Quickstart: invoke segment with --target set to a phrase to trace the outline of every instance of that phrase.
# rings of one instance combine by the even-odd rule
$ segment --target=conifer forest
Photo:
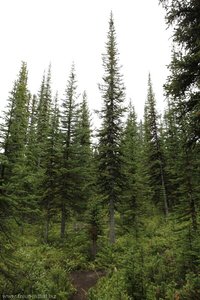
[[[173,30],[173,43],[169,75],[164,86],[165,109],[162,115],[158,114],[151,74],[147,74],[146,99],[143,119],[139,121],[134,108],[134,101],[125,106],[126,93],[124,80],[119,63],[119,46],[115,26],[115,16],[111,13],[108,23],[107,37],[102,62],[104,71],[99,86],[99,92],[101,96],[101,109],[94,113],[100,124],[95,131],[91,122],[94,112],[90,111],[86,90],[79,96],[78,89],[76,67],[73,63],[66,81],[65,95],[61,97],[52,93],[51,65],[44,74],[37,94],[32,94],[29,89],[28,66],[23,62],[9,95],[5,109],[1,112],[0,131],[0,299],[39,299],[140,300],[200,300],[200,0],[159,0],[159,4],[163,6],[167,26]]]

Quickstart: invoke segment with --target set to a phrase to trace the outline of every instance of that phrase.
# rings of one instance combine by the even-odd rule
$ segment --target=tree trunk
[[[114,203],[113,199],[110,199],[109,208],[109,225],[110,229],[109,236],[110,243],[113,244],[115,243],[115,218]]]

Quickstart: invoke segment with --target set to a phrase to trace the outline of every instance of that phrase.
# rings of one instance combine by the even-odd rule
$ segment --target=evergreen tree
[[[58,190],[59,185],[60,165],[62,149],[61,139],[60,124],[60,114],[58,106],[57,94],[54,101],[54,105],[52,108],[50,119],[50,127],[46,150],[46,159],[44,177],[42,182],[43,192],[42,199],[41,203],[44,210],[45,227],[44,234],[44,239],[47,243],[49,239],[49,230],[51,217],[56,213],[58,205],[59,193],[59,188]]]
[[[99,175],[100,188],[105,200],[109,206],[109,229],[110,231],[109,236],[111,244],[115,242],[115,209],[119,201],[123,182],[121,169],[122,167],[122,162],[120,144],[122,129],[122,118],[124,110],[123,106],[124,94],[124,88],[118,64],[118,54],[116,40],[114,23],[112,13],[111,14],[109,25],[108,40],[106,44],[106,49],[107,53],[103,56],[103,64],[105,71],[103,78],[103,85],[100,86],[104,103],[102,110],[101,109],[102,126],[99,132]]]
[[[44,168],[43,167],[45,166],[46,148],[50,127],[50,123],[51,107],[52,101],[51,80],[51,64],[48,71],[47,78],[45,78],[45,74],[43,77],[40,90],[39,93],[39,99],[37,117],[37,135],[38,167]]]
[[[15,282],[11,271],[14,267],[13,258],[13,248],[11,244],[14,236],[10,230],[16,227],[16,221],[19,225],[22,221],[23,211],[29,208],[25,207],[28,196],[26,191],[27,173],[25,161],[26,160],[25,153],[27,138],[27,134],[29,113],[28,108],[29,108],[30,94],[27,85],[28,75],[26,63],[22,62],[21,68],[10,97],[8,101],[8,108],[5,113],[5,117],[1,126],[1,161],[0,204],[0,219],[1,217],[0,234],[1,262],[1,270],[0,274],[4,276],[8,281]]]
[[[199,162],[197,148],[188,148],[187,140],[188,138],[188,132],[190,129],[190,118],[179,119],[180,109],[179,105],[175,106],[175,102],[168,100],[168,110],[165,117],[165,146],[166,168],[168,194],[173,205],[173,215],[178,225],[178,239],[177,244],[178,244],[182,254],[182,274],[186,274],[188,272],[198,272],[198,252],[197,248],[198,234],[198,220],[199,190],[199,178],[198,174]]]
[[[152,85],[150,76],[149,74],[148,85],[148,91],[147,100],[145,106],[145,136],[146,146],[147,160],[149,179],[150,185],[152,192],[152,199],[157,203],[163,203],[163,208],[166,216],[169,211],[168,207],[168,203],[166,191],[166,186],[164,170],[164,161],[163,154],[161,150],[161,144],[159,135],[158,130],[158,119],[155,106],[156,105],[155,101],[155,97],[153,93]]]
[[[37,167],[37,161],[38,157],[37,148],[37,114],[38,100],[36,95],[33,95],[33,96],[30,103],[30,116],[28,129],[27,146],[26,152],[27,160],[27,164],[32,167],[32,171],[36,171]]]
[[[191,149],[187,146],[188,136],[188,132],[190,129],[190,117],[182,119],[181,125],[179,121],[179,137],[178,141],[180,145],[180,151],[178,157],[179,167],[179,171],[178,178],[180,178],[180,183],[178,191],[179,191],[179,195],[180,202],[179,209],[182,213],[184,220],[189,221],[189,226],[192,230],[196,231],[198,222],[197,207],[199,204],[199,195],[198,197],[199,189],[199,178],[198,174],[199,160],[199,155],[196,147]]]
[[[180,185],[180,169],[179,171],[180,165],[180,154],[182,150],[181,147],[181,139],[176,110],[173,104],[169,99],[168,104],[164,117],[164,131],[163,135],[164,145],[163,150],[164,148],[164,154],[166,161],[165,171],[166,177],[166,182],[170,207],[172,208],[178,204],[180,195],[179,193]]]
[[[82,101],[78,110],[78,116],[75,131],[75,137],[74,141],[76,145],[76,153],[77,177],[77,186],[76,190],[77,194],[76,199],[75,207],[77,212],[78,211],[80,216],[85,211],[88,202],[91,198],[94,191],[94,170],[92,161],[93,157],[91,143],[91,130],[89,109],[88,109],[86,92],[84,92]]]
[[[76,78],[74,64],[72,66],[67,84],[65,98],[62,104],[61,118],[62,136],[62,153],[61,176],[60,180],[61,206],[61,229],[60,234],[63,239],[65,235],[66,221],[67,213],[69,214],[71,206],[76,202],[75,195],[77,186],[76,185],[77,176],[75,148],[76,147],[75,138],[75,134],[77,119],[77,106],[76,101],[77,97],[76,92],[77,87],[76,84]]]
[[[38,99],[36,103],[32,103],[32,110],[30,128],[29,134],[30,142],[28,146],[29,156],[31,155],[30,159],[32,160],[32,170],[33,178],[32,187],[34,187],[35,191],[31,191],[37,201],[38,212],[41,217],[48,209],[48,204],[45,200],[46,190],[45,183],[49,160],[49,151],[51,124],[52,102],[51,79],[51,64],[48,70],[47,76],[43,75],[40,89],[38,95]],[[46,221],[46,218],[43,219]]]
[[[166,168],[169,196],[172,200],[174,204],[175,217],[179,226],[179,239],[178,244],[182,252],[183,259],[182,264],[182,274],[189,272],[198,272],[199,260],[198,252],[196,244],[198,243],[198,227],[199,187],[199,159],[198,130],[197,132],[198,123],[195,110],[198,109],[198,104],[193,106],[194,102],[193,94],[194,90],[190,88],[190,92],[184,92],[184,85],[183,81],[186,79],[187,75],[184,70],[180,71],[180,65],[186,58],[181,57],[181,52],[173,50],[172,62],[170,67],[171,73],[169,80],[166,86],[166,90],[169,96],[168,103],[168,109],[165,118],[166,123],[165,136],[165,146]],[[174,13],[177,14],[177,3],[175,3],[175,8]],[[189,64],[186,68],[190,68]],[[188,147],[194,145],[196,147]]]
[[[5,122],[3,128],[2,146],[3,154],[2,152],[3,163],[1,167],[2,196],[6,198],[7,203],[9,202],[12,208],[16,207],[20,201],[22,202],[24,198],[26,193],[24,189],[25,180],[27,173],[26,174],[25,162],[26,158],[25,156],[27,140],[27,135],[29,115],[29,110],[30,94],[27,87],[27,68],[26,63],[23,62],[20,70],[18,78],[15,84],[9,100],[9,109],[7,113],[5,118]]]
[[[186,222],[189,222],[193,230],[197,231],[197,208],[199,204],[199,199],[197,193],[199,184],[198,179],[199,177],[196,172],[198,169],[199,159],[198,142],[195,147],[188,147],[188,143],[191,130],[191,112],[185,113],[185,97],[181,96],[177,98],[171,96],[168,101],[168,111],[166,115],[166,138],[165,145],[167,161],[167,170],[170,184],[169,189],[175,196],[179,210],[179,214],[183,215]],[[179,69],[173,68],[172,76],[176,77]],[[173,51],[173,61],[177,61],[177,54]]]
[[[173,1],[161,0],[158,2],[162,3],[166,11],[166,21],[168,25],[173,27],[173,38],[176,55],[172,59],[171,63],[169,67],[171,73],[165,86],[167,94],[172,96],[175,102],[181,104],[182,116],[186,116],[190,113],[190,124],[188,134],[188,139],[187,143],[192,144],[199,144],[200,132],[200,77],[199,63],[200,59],[200,43],[199,45],[200,33],[199,27],[200,21],[200,2],[197,0],[183,0],[181,1],[177,0]],[[178,102],[180,97],[184,99],[182,103]]]
[[[4,126],[3,131],[4,134],[2,140],[2,148],[7,161],[9,161],[9,166],[6,168],[2,167],[2,177],[8,177],[12,175],[12,168],[18,160],[23,159],[24,157],[25,146],[27,141],[27,133],[29,113],[29,107],[30,95],[27,86],[27,66],[23,61],[21,68],[18,78],[14,85],[13,91],[11,92],[11,96],[9,100],[8,108],[8,112],[6,113]]]
[[[122,206],[123,222],[125,226],[131,228],[131,225],[134,225],[136,218],[136,212],[138,203],[137,202],[137,190],[138,162],[139,142],[139,138],[138,129],[136,121],[136,116],[134,108],[130,102],[128,112],[128,116],[122,138],[122,150],[124,161],[123,167],[126,180],[126,187],[124,190],[124,196],[122,202]],[[124,184],[125,186],[125,181]]]
[[[96,184],[97,184],[97,173],[96,163],[95,159],[96,159],[95,153],[93,153],[91,138],[92,132],[90,122],[90,115],[87,102],[87,97],[86,92],[84,92],[78,115],[78,120],[76,128],[76,139],[78,155],[77,159],[78,175],[77,175],[79,182],[77,188],[76,212],[78,212],[78,217],[83,219],[83,212],[85,217],[85,222],[87,222],[89,234],[89,238],[91,241],[91,258],[94,259],[97,253],[97,243],[98,237],[101,232],[101,227],[100,223],[101,215],[101,206],[98,200]]]
[[[89,237],[91,241],[91,258],[94,259],[95,259],[97,252],[98,248],[97,247],[98,236],[102,234],[102,207],[97,194],[95,196],[93,193],[93,196],[88,203],[88,207],[87,211],[86,220],[89,228]]]

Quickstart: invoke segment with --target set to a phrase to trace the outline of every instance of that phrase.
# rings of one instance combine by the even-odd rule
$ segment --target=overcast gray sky
[[[166,29],[163,9],[158,4],[158,0],[4,0],[0,0],[0,29],[1,33],[0,64],[0,109],[4,106],[19,70],[22,60],[27,62],[29,73],[29,87],[32,93],[38,93],[44,69],[47,69],[50,61],[52,65],[52,73],[53,91],[58,90],[60,98],[63,96],[72,62],[75,62],[78,84],[78,90],[81,94],[85,89],[88,95],[88,99],[91,110],[101,107],[101,99],[98,87],[103,74],[101,54],[105,52],[105,43],[107,38],[108,24],[111,9],[113,12],[117,36],[118,48],[120,55],[120,64],[123,66],[121,70],[124,77],[127,103],[131,97],[139,117],[142,117],[144,104],[146,98],[148,73],[151,72],[154,90],[158,104],[158,109],[162,110],[164,104],[163,87],[167,74],[166,66],[170,61],[171,54],[170,50],[171,44],[170,33]]]

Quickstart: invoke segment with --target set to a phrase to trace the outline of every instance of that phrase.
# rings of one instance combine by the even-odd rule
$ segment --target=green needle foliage
[[[76,82],[76,78],[74,65],[72,65],[66,89],[65,98],[62,103],[61,118],[62,145],[62,159],[61,163],[60,184],[60,194],[61,202],[60,206],[61,210],[61,224],[60,235],[63,239],[65,235],[66,219],[70,212],[71,207],[76,204],[76,197],[75,199],[76,189],[77,172],[76,163],[76,145],[75,140],[77,117],[77,105],[76,101],[77,99],[76,88],[77,90]]]
[[[188,133],[188,143],[193,145],[199,142],[200,134],[200,79],[200,72],[199,68],[200,54],[200,4],[198,0],[174,0],[169,1],[163,0],[158,1],[164,6],[166,13],[166,23],[174,29],[173,34],[174,47],[176,55],[172,59],[171,63],[169,67],[171,73],[165,87],[167,94],[174,97],[174,101],[178,101],[180,97],[184,98],[182,105],[181,103],[183,117],[190,114],[190,129]]]
[[[169,212],[166,185],[164,170],[164,163],[163,154],[161,148],[161,143],[158,128],[158,118],[156,110],[156,105],[155,98],[152,87],[151,79],[149,74],[148,85],[148,91],[147,100],[145,106],[145,137],[146,147],[147,165],[149,177],[149,182],[152,192],[152,200],[156,203],[160,205],[162,204],[161,208],[162,207],[165,214],[167,216]]]
[[[103,57],[103,64],[105,71],[103,78],[103,84],[99,87],[102,93],[103,103],[103,107],[101,111],[102,126],[99,132],[99,180],[102,194],[109,208],[109,226],[110,230],[109,237],[111,243],[115,243],[115,210],[120,199],[121,190],[123,182],[123,179],[121,170],[122,162],[120,144],[122,129],[122,118],[124,110],[123,104],[124,98],[124,86],[122,82],[122,78],[118,64],[118,54],[115,33],[114,23],[112,14],[110,16],[108,38],[106,45],[106,53]]]
[[[119,65],[119,54],[117,49],[116,36],[112,12],[110,17],[106,49],[103,59],[104,74],[100,88],[102,99],[102,107],[99,115],[102,121],[97,133],[92,130],[91,119],[86,92],[79,98],[77,94],[77,83],[74,64],[71,69],[62,101],[52,91],[51,67],[43,77],[38,95],[31,95],[28,88],[28,73],[26,63],[23,62],[9,97],[6,111],[2,115],[0,127],[0,295],[19,298],[31,296],[64,300],[70,299],[76,290],[72,283],[72,277],[78,280],[83,269],[87,275],[78,293],[84,290],[86,284],[100,276],[96,285],[87,292],[87,298],[91,300],[132,300],[195,300],[200,299],[200,240],[199,236],[200,184],[199,119],[199,1],[192,0],[168,1],[162,0],[167,12],[166,18],[169,24],[174,25],[174,46],[172,60],[170,67],[171,73],[166,84],[167,106],[163,117],[159,117],[156,111],[156,103],[150,76],[148,82],[148,91],[145,106],[144,120],[138,122],[134,107],[131,103],[127,108],[128,112],[125,119],[125,91]]]
[[[137,123],[137,119],[134,108],[130,102],[128,109],[128,115],[124,130],[122,136],[122,143],[121,147],[123,156],[123,169],[125,181],[124,182],[124,187],[120,210],[122,214],[122,222],[128,231],[131,227],[131,223],[134,228],[136,226],[137,212],[138,214],[137,208],[139,204],[138,201],[138,168],[139,168],[138,164],[139,142],[139,135]]]
[[[77,192],[75,207],[75,210],[78,212],[79,216],[85,211],[89,201],[92,197],[94,192],[94,183],[95,185],[94,178],[93,157],[91,141],[91,134],[90,115],[87,102],[87,95],[84,91],[81,103],[79,105],[77,120],[75,131],[76,156],[77,180],[78,180],[76,192]]]

